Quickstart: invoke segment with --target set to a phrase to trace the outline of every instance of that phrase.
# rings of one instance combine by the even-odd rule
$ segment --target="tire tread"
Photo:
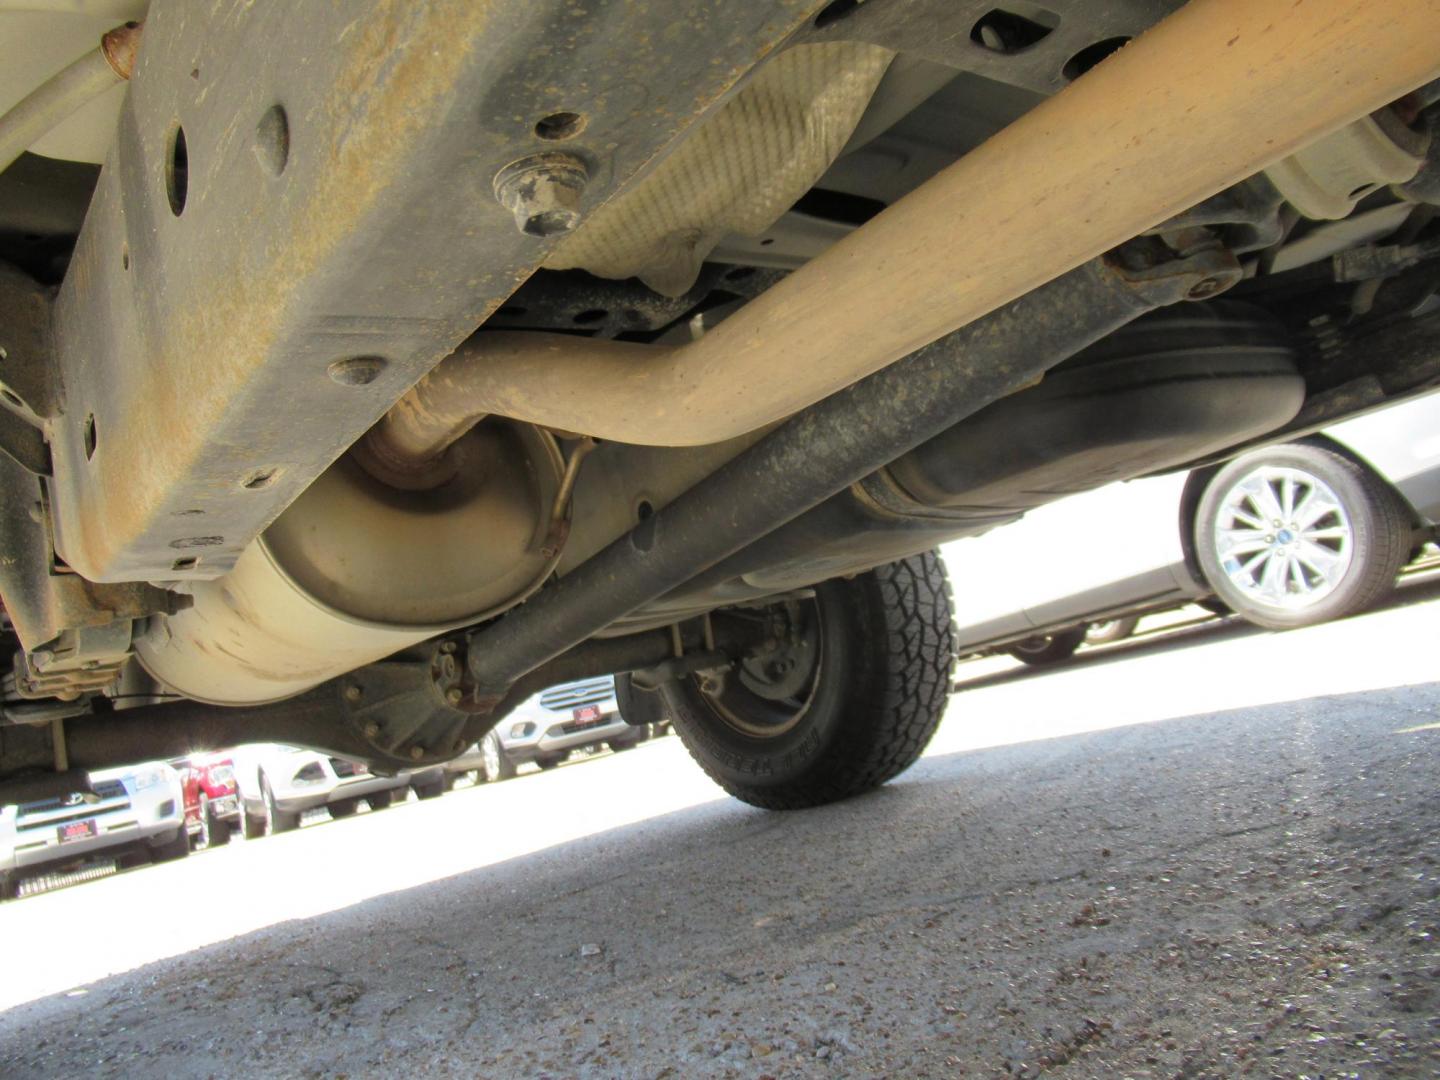
[[[942,720],[951,689],[956,646],[950,583],[938,553],[930,551],[885,565],[855,579],[856,591],[866,593],[873,676],[866,681],[869,690],[851,701],[846,739],[836,740],[803,780],[778,787],[742,784],[715,769],[690,738],[683,739],[692,757],[715,782],[733,796],[752,805],[771,810],[803,809],[845,799],[881,786],[916,762]]]

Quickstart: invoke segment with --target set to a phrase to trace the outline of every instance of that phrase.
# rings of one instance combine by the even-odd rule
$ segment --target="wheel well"
[[[1363,469],[1390,490],[1404,509],[1405,515],[1413,529],[1419,529],[1423,523],[1410,503],[1391,481],[1362,456],[1349,447],[1321,433],[1317,433],[1306,438],[1295,441],[1320,447],[1344,457]]]

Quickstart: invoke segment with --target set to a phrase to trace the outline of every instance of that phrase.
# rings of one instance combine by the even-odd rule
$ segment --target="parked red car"
[[[233,762],[229,756],[216,754],[182,760],[174,764],[181,772],[183,785],[185,826],[193,848],[198,849],[229,843],[232,832],[241,828],[240,800]]]

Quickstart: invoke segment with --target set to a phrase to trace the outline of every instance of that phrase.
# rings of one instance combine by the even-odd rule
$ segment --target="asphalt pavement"
[[[1385,611],[1285,635],[1214,620],[1082,654],[1049,671],[994,658],[963,664],[949,714],[926,758],[891,786],[845,804],[787,815],[756,811],[719,794],[671,737],[615,755],[214,851],[0,906],[0,1076],[482,1076],[486,1077],[1435,1076],[1440,1069],[1440,584],[1419,580]]]

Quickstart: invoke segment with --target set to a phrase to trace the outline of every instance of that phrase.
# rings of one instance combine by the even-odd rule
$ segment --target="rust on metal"
[[[102,36],[100,48],[110,67],[120,79],[128,81],[132,76],[143,34],[144,22],[131,21],[109,31]]]
[[[653,15],[645,5],[590,5],[582,18],[563,0],[514,5],[488,0],[358,0],[344,5],[216,3],[168,6],[145,26],[146,66],[136,69],[108,166],[103,172],[55,309],[57,367],[69,394],[66,417],[52,426],[58,549],[68,563],[92,581],[206,580],[225,574],[257,535],[419,378],[475,330],[543,260],[548,242],[520,234],[487,189],[504,165],[538,150],[534,121],[565,108],[586,109],[586,142],[571,144],[596,168],[583,196],[588,211],[645,168],[760,60],[813,15],[813,0],[736,0],[721,11],[711,0],[675,0],[676,34],[644,36]],[[293,124],[284,175],[254,178],[257,123],[281,96]],[[337,359],[364,355],[387,361],[369,384],[338,383],[326,370]],[[192,566],[177,566],[171,542],[197,535],[224,537]],[[242,479],[261,466],[285,471],[262,491],[241,488]],[[189,197],[155,198],[156,180],[184,175]]]

